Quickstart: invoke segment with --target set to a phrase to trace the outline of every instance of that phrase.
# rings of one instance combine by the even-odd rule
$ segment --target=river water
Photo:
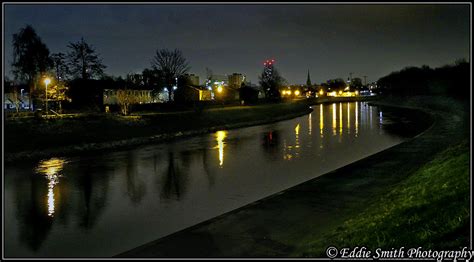
[[[328,172],[402,142],[407,138],[385,128],[387,124],[409,122],[410,117],[369,105],[364,102],[321,104],[315,105],[311,114],[293,119],[272,124],[218,132],[171,142],[140,147],[135,149],[70,157],[60,157],[6,166],[4,172],[4,195],[5,257],[109,257],[240,207]]]

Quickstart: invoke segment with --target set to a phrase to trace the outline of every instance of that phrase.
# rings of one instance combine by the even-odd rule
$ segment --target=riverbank
[[[289,101],[283,103],[248,106],[231,106],[215,107],[202,110],[193,110],[173,112],[143,112],[126,116],[111,114],[75,114],[60,118],[52,117],[48,119],[22,118],[12,118],[5,121],[5,155],[4,159],[7,163],[22,160],[32,160],[57,156],[69,156],[91,152],[131,148],[136,146],[161,142],[224,130],[272,123],[302,116],[311,112],[310,105],[320,103],[360,101],[373,100],[377,97],[327,97],[307,100]]]
[[[396,146],[349,165],[233,211],[119,255],[121,257],[280,257],[312,255],[321,256],[313,250],[322,250],[332,244],[325,241],[317,242],[351,219],[363,213],[374,200],[382,198],[398,184],[411,177],[425,165],[431,161],[449,146],[456,145],[469,139],[469,106],[443,97],[418,97],[409,99],[387,98],[375,104],[408,108],[425,112],[427,118],[433,118],[433,125],[423,133]],[[439,211],[448,210],[445,202],[445,206],[432,206]]]
[[[469,144],[467,140],[440,153],[431,161],[423,166],[406,179],[402,181],[386,194],[374,200],[363,211],[347,221],[342,225],[324,235],[314,235],[311,239],[298,243],[298,249],[291,255],[297,257],[325,257],[328,244],[335,247],[348,247],[363,246],[371,250],[381,249],[386,250],[397,249],[401,247],[409,248],[422,246],[424,250],[456,250],[469,246],[469,217],[470,213],[469,204]]]
[[[290,102],[288,103],[270,104],[251,106],[238,106],[210,109],[202,111],[192,111],[165,113],[154,113],[126,116],[104,114],[84,116],[76,118],[67,118],[40,120],[32,119],[13,119],[5,122],[5,162],[52,157],[58,155],[64,156],[104,150],[123,149],[139,145],[167,141],[173,139],[203,134],[217,131],[270,123],[293,118],[312,112],[306,102]]]

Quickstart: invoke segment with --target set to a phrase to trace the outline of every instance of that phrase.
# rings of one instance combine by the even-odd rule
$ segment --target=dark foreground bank
[[[397,190],[397,184],[410,183],[427,183],[426,179],[433,179],[430,184],[438,187],[441,180],[460,179],[460,183],[443,184],[440,188],[457,192],[453,198],[465,199],[465,167],[451,173],[440,177],[427,176],[427,170],[443,170],[442,164],[448,157],[448,164],[465,166],[466,158],[465,153],[457,154],[460,150],[455,148],[440,155],[447,148],[464,143],[469,137],[469,106],[454,100],[434,97],[419,97],[408,99],[385,99],[377,104],[399,106],[425,112],[427,118],[433,118],[433,125],[423,133],[401,144],[349,165],[236,210],[119,255],[121,257],[277,257],[324,256],[321,252],[328,246],[335,244],[354,244],[357,238],[347,242],[338,242],[338,237],[367,235],[371,231],[350,231],[358,228],[350,226],[351,221],[355,221],[366,213],[368,207],[372,207]],[[428,229],[418,228],[420,238],[413,237],[411,244],[422,244],[431,243],[430,247],[450,247],[466,245],[466,234],[460,233],[466,226],[466,201],[457,203],[444,199],[427,203],[433,210],[437,210],[439,215],[435,223],[430,225]],[[372,222],[385,222],[388,227],[378,224],[381,235],[374,236],[370,239],[397,239],[399,230],[393,230],[393,220],[379,220],[376,216]],[[454,220],[445,214],[459,207],[454,205],[463,205],[457,219],[461,221],[449,227],[440,227],[444,223]],[[426,208],[410,209],[415,218],[419,218],[418,225],[424,225],[428,217]],[[406,196],[402,196],[394,201],[402,201]],[[411,221],[397,221],[403,225]],[[414,185],[417,189],[422,189],[421,185]],[[430,230],[441,234],[429,234]],[[461,146],[461,152],[465,152],[465,147]],[[396,243],[403,243],[403,237]],[[403,206],[401,202],[393,206]]]

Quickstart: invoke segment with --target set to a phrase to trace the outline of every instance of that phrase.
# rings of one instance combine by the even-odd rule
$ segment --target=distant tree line
[[[399,71],[393,72],[388,75],[381,78],[376,82],[383,94],[396,95],[446,95],[458,98],[468,98],[470,94],[470,66],[468,61],[462,59],[457,61],[453,64],[447,65],[433,69],[426,65],[419,67],[407,67]]]
[[[106,75],[104,71],[106,67],[95,48],[82,38],[76,42],[70,42],[67,46],[69,50],[65,53],[50,53],[49,49],[37,34],[34,28],[29,24],[13,35],[13,55],[12,70],[15,86],[26,85],[28,90],[31,108],[33,110],[41,107],[45,100],[65,98],[65,95],[49,94],[51,90],[67,90],[66,95],[72,98],[72,102],[81,106],[95,104],[102,99],[102,89],[150,89],[157,93],[165,88],[169,91],[170,101],[176,85],[185,83],[184,75],[189,71],[190,67],[180,50],[157,49],[149,68],[144,69],[141,73],[130,73],[125,78]],[[47,76],[54,81],[46,94],[44,80]],[[15,91],[19,88],[8,88]]]

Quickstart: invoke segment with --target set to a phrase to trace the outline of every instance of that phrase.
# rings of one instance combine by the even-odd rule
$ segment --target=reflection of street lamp
[[[48,84],[52,81],[48,78],[47,77],[44,81],[46,87],[45,90],[45,104],[46,114],[48,114],[48,107],[47,92]]]

